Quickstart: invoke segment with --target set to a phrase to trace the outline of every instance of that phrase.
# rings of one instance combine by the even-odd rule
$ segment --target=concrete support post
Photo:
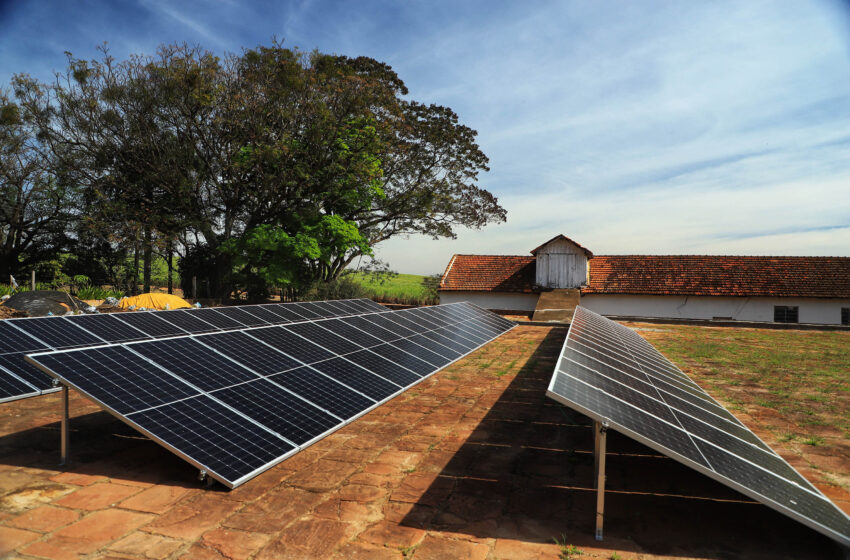
[[[598,422],[594,421],[594,461],[595,485],[597,492],[596,512],[595,535],[596,540],[603,541],[604,507],[605,475],[606,461],[607,423]]]
[[[61,424],[61,460],[60,465],[66,465],[69,461],[69,426],[70,422],[69,411],[69,389],[67,385],[63,385],[62,392],[63,410]]]

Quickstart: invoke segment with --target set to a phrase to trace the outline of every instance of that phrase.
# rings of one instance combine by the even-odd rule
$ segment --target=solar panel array
[[[637,333],[580,306],[576,312],[547,393],[552,398],[693,468],[837,540],[846,546],[850,545],[850,518],[752,432]]]
[[[28,353],[176,336],[206,332],[218,332],[254,326],[282,324],[325,317],[347,316],[369,312],[384,312],[388,309],[368,299],[255,305],[215,308],[198,308],[164,311],[138,311],[130,313],[98,314],[0,320],[0,403],[55,391],[50,377],[24,360],[24,356]]]
[[[515,326],[511,321],[466,303],[454,304],[266,327],[244,328],[236,331],[188,336],[31,355],[29,359],[66,384],[87,395],[109,411],[229,487],[235,487],[384,402]]]

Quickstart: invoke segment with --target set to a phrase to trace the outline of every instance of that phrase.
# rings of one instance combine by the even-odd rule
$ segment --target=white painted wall
[[[556,239],[539,249],[536,255],[536,285],[554,288],[578,288],[586,282],[587,272],[587,258],[583,250],[574,244],[562,239]]]
[[[671,296],[622,295],[608,294],[589,294],[581,296],[580,304],[590,310],[603,315],[646,317],[699,319],[710,320],[716,317],[730,317],[736,320],[745,321],[773,322],[774,305],[799,306],[799,323],[824,324],[841,324],[841,307],[850,307],[850,299],[788,298],[740,297]]]
[[[528,312],[534,311],[538,298],[538,294],[513,293],[503,292],[459,291],[445,291],[439,293],[440,303],[443,304],[467,301],[485,309],[512,310]]]

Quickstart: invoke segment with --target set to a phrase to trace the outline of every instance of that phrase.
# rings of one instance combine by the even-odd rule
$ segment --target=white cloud
[[[351,55],[367,55],[390,63],[408,85],[413,99],[452,106],[465,124],[479,131],[479,143],[490,158],[491,171],[479,183],[499,197],[508,210],[508,223],[460,233],[458,240],[396,239],[380,246],[378,253],[400,272],[440,273],[454,252],[522,254],[557,233],[565,233],[598,253],[665,253],[850,254],[847,227],[850,222],[850,158],[846,157],[850,141],[850,11],[837,2],[758,2],[580,3],[562,2],[398,2],[374,0],[351,4],[315,1],[265,6],[148,3],[137,15],[139,30],[105,10],[94,19],[71,15],[50,24],[50,13],[34,8],[9,31],[0,24],[0,47],[10,54],[0,62],[0,72],[32,71],[51,49],[78,50],[73,40],[91,47],[103,41],[153,52],[157,43],[179,40],[198,41],[222,50],[267,43],[275,34],[289,45]],[[41,27],[54,44],[30,42],[28,30]],[[46,51],[37,56],[17,45]]]

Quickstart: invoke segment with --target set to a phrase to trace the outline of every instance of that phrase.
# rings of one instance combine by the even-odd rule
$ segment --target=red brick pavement
[[[556,542],[576,545],[587,558],[690,557],[826,558],[836,550],[828,540],[624,438],[610,437],[607,537],[603,544],[592,540],[593,507],[591,442],[587,421],[543,396],[566,331],[556,328],[519,327],[381,407],[233,491],[198,484],[193,468],[72,392],[72,463],[66,470],[57,466],[60,397],[53,395],[0,405],[0,555],[19,558],[156,558],[307,559],[311,558],[432,559],[557,558],[562,551]]]

